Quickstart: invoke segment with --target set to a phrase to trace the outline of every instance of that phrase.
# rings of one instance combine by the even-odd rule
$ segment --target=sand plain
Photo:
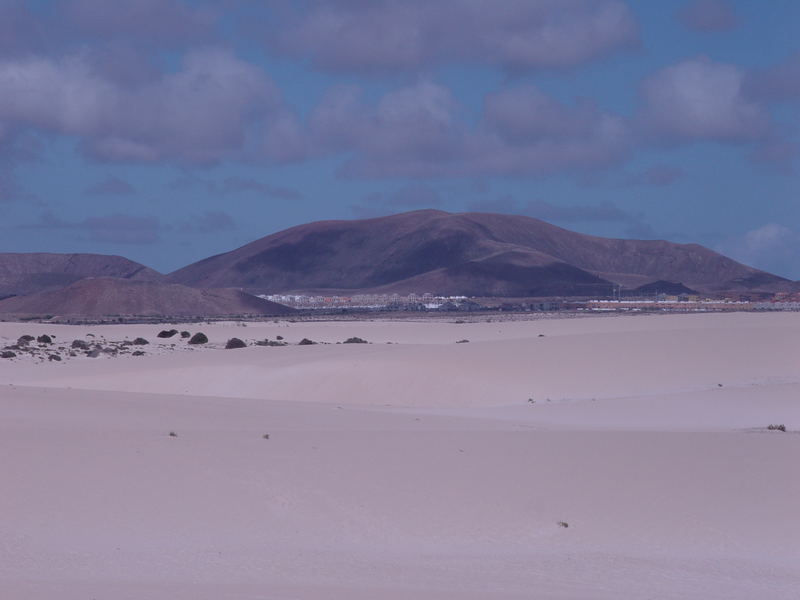
[[[19,599],[434,599],[794,599],[800,586],[800,313],[739,313],[456,323],[452,320],[228,323],[176,326],[209,335],[209,347],[191,348],[176,339],[158,340],[154,325],[78,326],[0,322],[0,347],[24,334],[52,334],[59,344],[76,339],[149,339],[145,357],[72,357],[57,363],[25,356],[0,362],[0,597]],[[279,335],[292,345],[223,350],[224,341],[233,336],[250,341]],[[371,344],[336,344],[353,335]],[[787,433],[765,430],[770,423],[786,424]],[[295,346],[304,336],[326,344]]]

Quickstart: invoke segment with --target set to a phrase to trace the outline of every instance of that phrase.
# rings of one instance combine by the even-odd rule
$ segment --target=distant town
[[[649,297],[587,298],[502,298],[455,296],[444,296],[427,293],[405,295],[397,294],[356,294],[351,296],[321,295],[263,294],[259,297],[297,309],[323,313],[374,312],[474,312],[494,311],[501,312],[546,312],[563,311],[586,312],[709,312],[732,311],[800,311],[800,294],[780,293],[768,296],[740,294],[716,298],[690,294],[673,295],[665,294],[656,294]]]

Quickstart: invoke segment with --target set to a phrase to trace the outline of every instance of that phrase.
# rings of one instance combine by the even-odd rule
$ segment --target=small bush
[[[307,338],[303,338],[298,344],[299,345],[315,345],[318,343]]]
[[[769,424],[767,428],[768,430],[786,432],[786,426],[783,424]]]
[[[349,338],[342,343],[347,344],[364,344],[368,343],[367,341],[361,338],[357,337],[352,337],[350,338]]]
[[[242,340],[235,337],[228,340],[225,346],[226,349],[231,349],[244,348],[247,344]]]
[[[190,344],[196,345],[197,344],[205,344],[209,341],[206,335],[200,332],[194,334],[188,342]]]

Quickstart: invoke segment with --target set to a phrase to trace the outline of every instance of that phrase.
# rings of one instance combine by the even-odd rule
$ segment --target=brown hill
[[[167,275],[168,281],[201,287],[240,287],[258,292],[315,291],[347,291],[426,292],[474,295],[523,296],[609,294],[613,283],[632,289],[662,279],[705,292],[760,289],[773,290],[793,287],[792,282],[739,263],[699,245],[668,242],[601,238],[572,232],[537,219],[522,216],[476,213],[453,214],[431,209],[378,218],[352,221],[323,221],[295,227],[257,240],[230,252],[208,258]]]
[[[208,317],[243,315],[280,315],[294,313],[294,309],[256,297],[238,290],[228,289],[198,289],[181,285],[113,278],[86,278],[60,289],[41,292],[26,296],[18,296],[0,300],[0,314],[14,315],[103,317],[108,316]]]
[[[163,278],[161,274],[145,266],[120,256],[89,254],[15,253],[0,253],[0,298],[16,295],[24,295],[46,290],[60,288],[86,277],[116,277],[125,279],[145,281],[157,281]]]

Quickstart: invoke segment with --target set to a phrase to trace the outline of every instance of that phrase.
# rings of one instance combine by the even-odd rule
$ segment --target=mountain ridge
[[[142,264],[121,256],[84,253],[0,253],[0,298],[11,296],[24,295],[48,290],[61,288],[86,277],[106,276],[132,280],[151,281],[158,281],[164,278],[162,274]]]
[[[317,221],[270,234],[231,251],[204,259],[166,275],[166,281],[201,287],[239,287],[263,293],[299,292],[309,290],[348,290],[353,292],[429,292],[455,294],[512,296],[608,294],[613,285],[634,288],[661,280],[672,281],[706,293],[794,287],[788,280],[742,264],[698,244],[678,244],[662,240],[637,240],[606,238],[574,232],[531,217],[485,213],[453,213],[428,209],[369,219]]]
[[[292,314],[294,309],[233,289],[218,289],[208,290],[154,281],[142,281],[105,277],[88,277],[60,289],[43,291],[24,296],[17,296],[0,300],[0,314],[15,315],[86,316],[102,317],[111,316],[142,317],[170,316],[183,317],[215,317],[249,315],[269,316]]]

